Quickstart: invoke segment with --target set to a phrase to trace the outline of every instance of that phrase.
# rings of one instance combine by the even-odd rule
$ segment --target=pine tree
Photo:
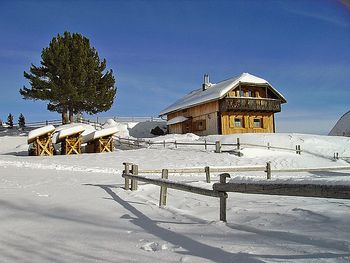
[[[22,129],[25,127],[25,118],[23,114],[21,113],[18,119],[18,124],[19,128],[23,128]]]
[[[10,113],[7,118],[7,122],[5,123],[10,127],[8,128],[13,128],[13,115]]]
[[[69,115],[69,120],[73,122],[73,115],[82,112],[86,112],[90,114],[110,110],[116,95],[115,81],[112,70],[105,71],[106,67],[106,59],[101,61],[95,48],[91,47],[88,39],[80,34],[65,32],[62,37],[60,34],[53,38],[48,47],[42,50],[41,61],[41,66],[36,66],[32,64],[30,68],[30,73],[24,72],[24,77],[30,81],[31,88],[24,87],[20,89],[20,93],[25,99],[50,101],[47,106],[48,110],[58,112],[62,114],[62,122],[67,124]]]

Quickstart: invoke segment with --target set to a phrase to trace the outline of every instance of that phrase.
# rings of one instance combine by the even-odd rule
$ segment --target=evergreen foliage
[[[25,126],[25,118],[23,114],[21,113],[18,119],[18,124],[19,128],[24,128]]]
[[[13,115],[10,113],[7,118],[7,122],[5,123],[10,127],[8,128],[13,128],[13,124],[14,126],[13,121]]]
[[[41,59],[41,66],[36,66],[32,64],[30,68],[30,73],[24,72],[24,77],[30,81],[31,88],[23,87],[20,92],[24,99],[39,100],[45,100],[49,101],[47,106],[48,110],[61,113],[63,123],[67,123],[69,113],[69,120],[73,122],[73,115],[82,112],[86,112],[90,114],[109,110],[113,103],[116,94],[115,81],[112,70],[106,70],[106,59],[101,61],[95,48],[91,47],[88,39],[80,34],[76,33],[65,32],[62,36],[58,34],[57,37],[53,38],[48,47],[42,50]]]

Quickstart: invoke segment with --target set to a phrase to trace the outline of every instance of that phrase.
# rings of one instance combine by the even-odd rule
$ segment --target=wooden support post
[[[240,140],[241,139],[237,138],[237,150],[240,150]]]
[[[271,179],[271,162],[267,162],[266,165],[266,169],[267,179]]]
[[[206,178],[206,182],[209,183],[211,182],[210,173],[210,167],[208,166],[205,167]]]
[[[130,172],[130,165],[133,165],[130,163],[123,163],[124,167],[124,169],[123,173],[125,174],[129,174]],[[124,188],[125,190],[129,190],[130,188],[130,186],[129,179],[125,178],[125,184]]]
[[[160,207],[165,206],[166,206],[167,200],[167,187],[165,186],[161,186],[160,191],[160,196],[159,205]],[[163,169],[162,172],[162,179],[168,179],[168,169]]]
[[[226,210],[227,198],[227,194],[226,191],[224,195],[220,197],[220,221],[226,222]],[[230,178],[230,175],[226,173],[222,174],[220,174],[220,182],[221,184],[225,184],[226,182],[226,178]]]
[[[138,189],[138,181],[136,180],[131,180],[131,191],[134,191]],[[138,165],[133,164],[132,167],[131,171],[132,175],[137,176],[138,174]]]
[[[207,152],[207,140],[205,138],[205,149]]]
[[[216,147],[215,152],[217,153],[221,153],[221,142],[220,141],[216,141],[215,144]]]
[[[301,155],[301,147],[302,146],[298,145],[298,154]]]

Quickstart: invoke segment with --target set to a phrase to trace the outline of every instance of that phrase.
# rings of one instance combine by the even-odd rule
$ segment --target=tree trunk
[[[71,108],[69,111],[69,122],[72,123],[74,122],[74,116],[73,111]]]
[[[68,123],[68,113],[66,109],[65,108],[62,112],[62,123],[63,125]]]

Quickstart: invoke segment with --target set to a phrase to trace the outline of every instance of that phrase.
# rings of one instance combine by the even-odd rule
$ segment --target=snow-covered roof
[[[183,116],[177,116],[177,117],[170,119],[172,120],[167,121],[167,125],[170,125],[180,123],[185,121],[189,119]]]
[[[35,140],[34,139],[38,137],[46,134],[49,133],[53,132],[55,129],[56,128],[52,125],[47,125],[49,126],[46,126],[33,130],[28,133],[28,143],[30,143]]]
[[[83,135],[82,142],[84,143],[100,138],[105,136],[109,136],[114,134],[118,132],[119,131],[118,127],[114,126],[115,127],[112,127],[96,131],[95,131],[84,136]]]
[[[283,95],[276,90],[269,82],[263,79],[248,73],[242,73],[240,76],[228,79],[215,84],[210,84],[206,91],[201,88],[193,91],[160,112],[159,116],[165,115],[169,113],[211,101],[217,100],[222,98],[232,89],[237,87],[241,84],[245,84],[266,85],[280,98],[282,103],[287,102]]]
[[[350,136],[350,111],[348,111],[338,120],[336,124],[329,133],[329,135],[334,136]]]
[[[84,127],[80,125],[76,125],[65,129],[60,130],[58,134],[58,141],[62,140],[63,139],[68,136],[80,133],[84,131],[85,129]]]

